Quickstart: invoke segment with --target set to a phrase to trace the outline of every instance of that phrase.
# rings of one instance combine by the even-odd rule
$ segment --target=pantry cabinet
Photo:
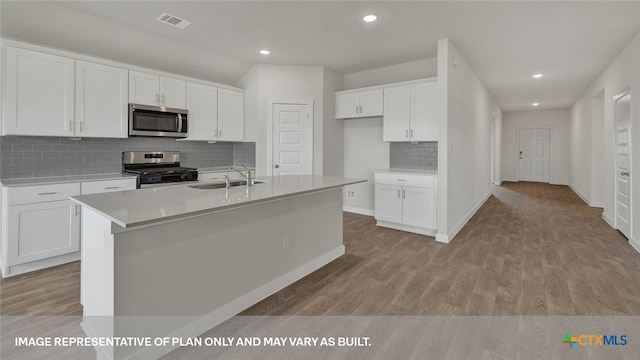
[[[341,92],[336,93],[336,119],[382,116],[383,114],[383,89],[374,89],[370,90]]]
[[[75,122],[74,95],[74,59],[8,46],[6,50],[5,86],[3,90],[5,111],[2,123],[2,135],[67,136],[73,136],[73,127]]]
[[[186,81],[137,71],[129,71],[129,102],[131,103],[155,106],[162,106],[170,108],[182,109],[186,109]]]
[[[435,235],[435,175],[425,174],[410,174],[394,172],[375,172],[375,216],[378,226],[387,227],[431,236]]]
[[[405,85],[387,88],[384,89],[383,141],[408,142],[437,141],[437,103],[436,82],[426,82],[417,84]]]

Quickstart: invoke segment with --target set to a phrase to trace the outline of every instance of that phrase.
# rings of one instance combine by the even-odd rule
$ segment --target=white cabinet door
[[[360,92],[360,110],[358,116],[363,117],[383,116],[383,89],[378,89],[376,90],[372,90],[364,91]]]
[[[411,86],[411,118],[410,141],[437,141],[437,103],[436,82],[420,84]]]
[[[403,216],[402,223],[408,225],[432,229],[435,229],[434,218],[434,193],[433,189],[416,187],[411,187],[405,186],[402,190],[403,201],[402,212]]]
[[[7,47],[6,54],[5,115],[3,121],[3,135],[73,136],[74,112],[74,59],[11,47]]]
[[[383,141],[410,141],[410,135],[411,97],[411,86],[402,86],[384,89],[384,103],[383,126]]]
[[[358,93],[349,93],[347,94],[340,94],[336,96],[336,119],[350,118],[354,118],[359,116],[360,97]]]
[[[402,187],[394,185],[376,184],[375,187],[375,218],[379,220],[400,223],[402,223],[402,196],[401,198]]]
[[[186,109],[186,83],[185,81],[169,78],[164,77],[160,77],[159,81],[160,89],[160,105],[170,108],[181,109]]]
[[[69,200],[9,206],[8,215],[8,231],[9,241],[15,245],[8,248],[8,259],[9,265],[13,265],[25,263],[79,251],[80,243],[80,219],[78,206]]]
[[[216,140],[218,108],[218,89],[214,87],[210,86],[192,83],[187,83],[187,105],[186,109],[189,111],[188,118],[188,129],[189,135],[187,140],[205,140],[212,141]]]
[[[244,96],[243,92],[224,89],[218,89],[218,140],[231,141],[244,141]]]
[[[129,71],[129,102],[131,103],[155,106],[160,105],[160,86],[159,84],[160,78],[156,75],[133,71]]]
[[[82,61],[76,61],[76,118],[75,135],[85,137],[128,138],[128,115],[127,110],[128,100],[127,93],[128,73],[125,69]]]

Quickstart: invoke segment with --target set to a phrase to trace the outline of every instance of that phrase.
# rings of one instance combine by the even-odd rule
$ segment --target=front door
[[[631,232],[630,226],[631,212],[631,199],[630,166],[631,162],[630,141],[630,93],[626,93],[615,100],[615,119],[617,131],[616,135],[616,205],[615,209],[616,215],[616,227],[629,239]]]
[[[519,129],[519,151],[518,155],[519,169],[519,181],[545,182],[548,183],[550,176],[550,129],[546,128],[538,129]]]
[[[272,109],[273,113],[272,158],[272,171],[273,175],[293,175],[312,174],[312,148],[313,124],[311,114],[311,106],[307,104],[274,103]]]

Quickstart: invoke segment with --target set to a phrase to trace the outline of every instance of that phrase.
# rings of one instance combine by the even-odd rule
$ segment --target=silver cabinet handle
[[[219,132],[218,137],[222,137],[222,130],[219,130]]]
[[[80,214],[80,205],[76,204],[75,207],[75,216],[79,216]]]
[[[398,196],[399,199],[401,196],[401,190],[399,189],[397,190]]]
[[[404,179],[396,179],[396,181],[406,182],[408,180]]]
[[[159,103],[160,103],[159,96],[158,92],[156,95],[156,102]]]
[[[410,137],[413,138],[414,136],[414,131],[412,128],[410,131]]]
[[[103,188],[106,190],[115,189],[121,188],[118,186],[112,186],[111,187],[107,187]]]
[[[405,137],[408,138],[409,138],[409,130],[407,129],[405,133]]]
[[[629,176],[629,173],[627,172],[621,172],[620,175],[623,176]]]
[[[165,104],[165,94],[163,94],[162,97],[162,104]]]
[[[359,106],[356,106],[356,110],[355,108],[356,111],[356,114],[359,114]]]
[[[42,193],[38,193],[38,195],[54,195],[59,193],[57,192],[46,192]]]
[[[362,109],[362,106],[359,106],[359,111],[361,115],[363,111]]]
[[[402,191],[402,196],[404,200],[406,198],[406,194],[404,188]]]

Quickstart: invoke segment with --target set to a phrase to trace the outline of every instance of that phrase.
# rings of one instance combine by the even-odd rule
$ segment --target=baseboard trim
[[[592,202],[588,205],[591,207],[599,208],[603,208],[605,207],[605,203],[603,202]]]
[[[354,213],[369,216],[375,216],[375,211],[373,210],[366,209],[348,206],[343,206],[343,211],[346,212]]]
[[[39,270],[80,260],[80,251],[69,254],[65,254],[50,258],[17,265],[5,266],[5,264],[0,263],[2,278],[6,278],[27,273],[30,272]]]
[[[487,193],[467,214],[446,236],[439,234],[437,234],[442,236],[436,236],[436,240],[440,242],[449,243],[452,241],[459,232],[488,199],[491,195],[491,191],[488,191]]]
[[[613,219],[612,219],[606,215],[604,211],[603,210],[602,216],[603,220],[612,228],[615,229],[615,227]]]
[[[567,186],[586,204],[590,206],[590,200],[579,191],[570,184]]]
[[[291,271],[283,275],[215,310],[199,318],[195,321],[166,336],[183,338],[192,337],[196,337],[228,320],[245,309],[282,289],[345,254],[345,248],[343,244],[334,249]],[[157,359],[179,347],[174,347],[153,347],[145,348],[138,352],[126,358],[128,359]]]
[[[436,231],[431,229],[402,224],[379,220],[377,220],[376,224],[377,226],[389,228],[397,230],[415,233],[419,234],[433,237],[436,235]]]
[[[502,181],[495,181],[494,180],[493,185],[500,186],[502,183]]]
[[[639,242],[633,238],[629,238],[629,243],[636,251],[640,253],[640,242]]]

